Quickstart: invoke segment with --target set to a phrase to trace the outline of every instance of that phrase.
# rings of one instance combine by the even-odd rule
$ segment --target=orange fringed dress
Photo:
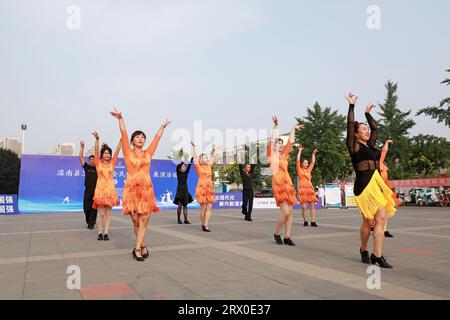
[[[315,193],[314,188],[311,182],[312,176],[311,174],[315,164],[308,165],[310,166],[306,169],[302,168],[300,164],[300,160],[297,160],[296,165],[296,170],[298,178],[298,191],[299,199],[302,204],[309,203],[313,203],[317,202],[317,198]]]
[[[283,203],[288,203],[289,205],[293,205],[298,203],[296,196],[296,191],[294,187],[290,176],[288,172],[288,160],[287,160],[289,153],[292,148],[292,143],[290,142],[284,147],[282,152],[278,157],[272,153],[272,142],[270,142],[268,146],[268,151],[267,151],[269,162],[272,172],[272,189],[274,197],[276,201],[277,206]]]
[[[194,164],[198,176],[198,180],[196,188],[195,197],[196,195],[196,201],[200,204],[211,204],[215,202],[215,195],[213,187],[211,169],[211,165],[207,164],[206,165]]]
[[[114,156],[112,160],[108,162],[105,162],[99,159],[99,154],[98,150],[95,150],[94,157],[94,161],[96,169],[98,175],[96,187],[93,200],[93,208],[96,209],[100,207],[110,207],[117,206],[119,203],[116,191],[114,179],[114,170],[118,157],[118,153]]]
[[[391,184],[389,180],[388,179],[388,167],[385,165],[384,160],[386,156],[387,152],[388,151],[383,148],[381,152],[379,164],[380,168],[380,173],[383,180],[387,186],[391,189],[393,189]],[[392,194],[392,197],[394,201],[396,206],[398,206],[402,203],[401,202],[397,197],[394,191]]]
[[[146,215],[160,210],[157,206],[157,202],[154,193],[152,181],[150,175],[151,160],[155,152],[160,139],[160,137],[155,135],[149,147],[144,151],[142,155],[138,155],[135,150],[131,148],[127,132],[122,131],[122,144],[125,163],[127,170],[127,175],[124,187],[122,203],[123,209],[123,215],[127,215],[135,213]]]

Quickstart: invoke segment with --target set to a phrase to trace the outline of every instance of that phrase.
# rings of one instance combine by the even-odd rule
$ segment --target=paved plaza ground
[[[388,223],[395,238],[385,240],[384,256],[395,266],[393,270],[381,269],[381,289],[367,289],[367,279],[372,275],[366,272],[368,265],[360,264],[359,247],[359,227],[362,219],[356,209],[330,209],[318,210],[318,228],[303,227],[299,210],[294,211],[293,239],[297,242],[297,247],[279,246],[274,243],[273,231],[278,215],[278,210],[265,209],[254,210],[254,222],[245,222],[239,210],[214,210],[210,223],[211,233],[201,232],[198,209],[190,212],[191,225],[177,225],[175,211],[163,211],[152,216],[149,231],[150,258],[143,262],[133,260],[131,254],[134,243],[134,234],[129,217],[123,217],[120,212],[113,212],[109,242],[97,240],[97,231],[85,229],[84,213],[28,214],[0,217],[0,299],[244,299],[450,299],[450,208],[430,208],[400,207],[397,215]],[[68,266],[79,266],[81,271],[81,290],[67,288]]]

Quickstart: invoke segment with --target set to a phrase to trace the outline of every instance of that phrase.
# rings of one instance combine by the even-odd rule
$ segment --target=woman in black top
[[[361,246],[360,250],[362,263],[378,263],[381,267],[392,268],[382,255],[382,251],[384,239],[384,227],[387,215],[392,216],[396,213],[395,204],[392,197],[392,191],[384,182],[379,172],[379,166],[380,152],[376,147],[378,132],[377,124],[370,114],[370,112],[374,105],[370,104],[366,107],[365,115],[370,127],[363,123],[359,123],[354,120],[354,107],[358,98],[349,93],[347,99],[349,103],[349,108],[347,120],[347,134],[346,143],[356,175],[354,186],[355,201],[363,216],[364,221],[360,228],[361,242]],[[373,252],[370,258],[367,250],[370,231],[374,224],[374,247]]]
[[[189,164],[186,169],[186,164],[183,162],[177,165],[176,169],[178,182],[177,191],[175,198],[173,202],[174,204],[178,205],[177,214],[178,220],[178,224],[182,224],[180,217],[181,215],[181,209],[183,206],[184,224],[190,224],[187,217],[188,212],[187,211],[187,204],[193,202],[192,195],[188,192],[187,180],[191,165],[193,161],[192,157]]]

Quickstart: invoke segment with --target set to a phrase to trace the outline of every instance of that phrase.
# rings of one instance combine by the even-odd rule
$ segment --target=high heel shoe
[[[311,222],[311,226],[314,227],[318,227],[317,223],[314,221],[315,222]]]
[[[182,224],[182,222],[179,218],[178,220],[178,224]]]
[[[288,238],[284,238],[284,244],[287,245],[292,246],[296,246],[296,244],[291,240],[293,239]]]
[[[137,256],[136,253],[139,252],[137,253],[141,254],[140,251],[140,249],[138,249],[134,248],[132,254],[134,259],[138,261],[144,261],[144,257],[141,255],[142,256]]]
[[[384,234],[385,237],[392,238],[394,237],[389,231],[385,231]]]
[[[141,254],[144,259],[149,257],[149,251],[147,247],[148,246],[142,246],[141,249]],[[146,250],[146,253],[142,253],[143,248],[144,249]]]
[[[283,242],[281,236],[279,235],[274,234],[274,238],[277,244],[282,245],[283,245]]]
[[[381,257],[377,257],[372,253],[370,257],[371,263],[374,264],[378,263],[380,267],[385,268],[393,268],[393,266],[389,264],[386,260],[383,255]]]
[[[191,224],[191,222],[187,220],[186,221],[185,219],[184,224]]]
[[[369,256],[369,252],[367,250],[361,251],[361,250],[360,248],[361,261],[362,263],[367,264],[371,264],[371,260]]]
[[[204,225],[201,225],[202,231],[206,232],[206,227],[205,229]]]
[[[105,233],[103,236],[103,240],[105,241],[109,241],[110,239],[108,235],[108,234]]]

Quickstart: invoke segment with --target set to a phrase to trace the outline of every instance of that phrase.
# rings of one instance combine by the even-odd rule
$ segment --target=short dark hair
[[[103,154],[107,151],[109,152],[112,157],[112,149],[106,144],[105,143],[101,150],[101,158],[103,158]]]
[[[134,131],[131,137],[130,142],[132,143],[134,138],[139,135],[143,135],[145,140],[146,138],[146,136],[144,132],[139,130],[135,130],[137,131]]]
[[[281,141],[284,145],[284,140],[282,138],[278,138],[278,142],[280,142]]]
[[[89,160],[96,157],[93,156],[95,155],[90,155],[89,158]]]

